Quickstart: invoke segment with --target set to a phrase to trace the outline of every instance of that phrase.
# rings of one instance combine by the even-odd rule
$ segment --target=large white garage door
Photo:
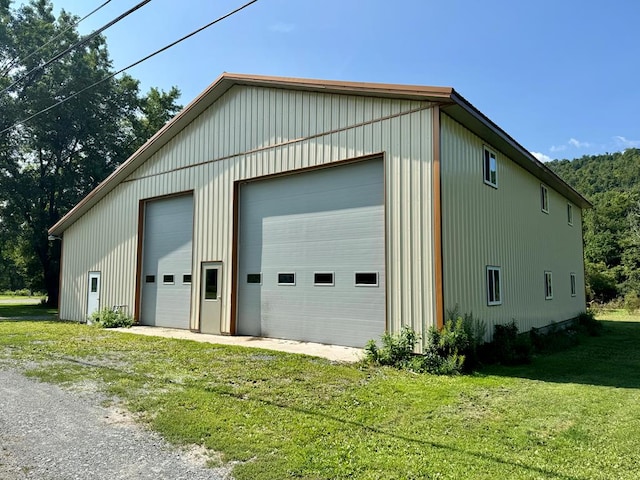
[[[244,334],[361,347],[371,338],[378,338],[385,330],[384,177],[382,160],[371,160],[247,183],[241,187],[240,204],[240,217],[237,333]]]
[[[193,195],[180,196],[146,202],[145,210],[143,257],[141,315],[141,324],[148,325],[188,329],[190,312],[193,215]]]

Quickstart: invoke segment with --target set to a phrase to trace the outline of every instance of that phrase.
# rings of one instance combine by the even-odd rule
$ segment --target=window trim
[[[503,294],[501,268],[500,266],[490,265],[486,265],[486,280],[487,302],[487,306],[497,306],[503,304]],[[498,272],[497,281],[495,283],[495,275],[491,274],[495,272]],[[496,284],[497,283],[498,287],[497,291],[498,293],[498,297],[496,301]],[[491,294],[493,292],[493,299],[492,301]]]
[[[282,286],[295,286],[296,284],[296,273],[294,272],[278,272],[277,275],[277,285]],[[280,280],[280,276],[282,275],[293,275],[293,281],[292,283],[288,282],[281,282]]]
[[[192,284],[192,274],[189,273],[189,274],[186,273],[182,275],[182,284],[184,285],[188,285]],[[188,281],[187,282],[186,277],[188,277]]]
[[[573,226],[573,207],[571,203],[567,203],[567,218],[568,224],[569,226]]]
[[[359,287],[379,287],[380,281],[380,277],[379,272],[375,271],[357,271],[355,272],[354,273],[354,286]],[[358,275],[362,275],[360,274],[371,275],[375,275],[376,279],[375,283],[362,283],[357,281]]]
[[[315,286],[326,287],[335,286],[335,272],[331,271],[314,271],[313,276],[313,285]],[[316,275],[331,275],[331,282],[317,282]]]
[[[572,298],[577,296],[577,289],[576,284],[577,286],[577,280],[576,273],[572,272],[570,274],[570,290]]]
[[[495,151],[485,145],[483,148],[483,180],[485,184],[494,188],[498,189],[498,168],[497,155]],[[491,180],[491,162],[492,156],[495,163],[495,180],[493,183]]]
[[[173,274],[163,274],[162,279],[162,284],[165,285],[174,285],[175,283],[175,275]],[[172,280],[167,280],[168,277],[172,278],[170,279]]]
[[[549,214],[549,195],[548,188],[545,184],[540,184],[540,195],[541,207],[541,211],[547,214]]]
[[[544,271],[544,286],[545,300],[552,300],[553,298],[553,285],[552,272],[550,271]]]

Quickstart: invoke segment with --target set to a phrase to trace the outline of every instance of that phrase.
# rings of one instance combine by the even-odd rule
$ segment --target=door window
[[[216,300],[218,297],[218,269],[214,268],[210,268],[205,271],[205,300]]]

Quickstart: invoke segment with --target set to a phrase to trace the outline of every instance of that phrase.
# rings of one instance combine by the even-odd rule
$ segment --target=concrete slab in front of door
[[[234,336],[203,334],[185,330],[160,327],[140,326],[134,326],[130,328],[119,328],[114,330],[127,333],[182,339],[218,344],[259,348],[320,357],[334,361],[347,362],[351,363],[359,361],[363,356],[362,349],[357,348],[280,339],[245,336]]]

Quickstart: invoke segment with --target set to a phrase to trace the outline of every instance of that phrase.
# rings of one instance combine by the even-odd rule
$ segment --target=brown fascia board
[[[506,155],[516,163],[539,179],[544,183],[559,192],[576,205],[583,209],[591,208],[592,204],[545,165],[536,158],[526,149],[493,122],[457,92],[453,91],[451,97],[455,103],[441,107],[443,111],[459,122]]]
[[[523,167],[552,187],[564,194],[582,208],[589,207],[590,203],[558,177],[450,87],[438,87],[357,82],[348,82],[224,73],[207,88],[124,162],[119,167],[53,226],[49,230],[49,234],[59,236],[81,216],[88,211],[148,159],[159,150],[225,93],[235,85],[240,85],[342,94],[437,102],[441,104],[444,111],[482,137],[493,142]]]
[[[224,74],[225,78],[232,80],[234,84],[275,88],[342,94],[389,98],[397,98],[439,102],[444,101],[450,101],[450,96],[453,91],[452,87],[441,87],[374,83],[308,79],[249,75],[241,74]]]

